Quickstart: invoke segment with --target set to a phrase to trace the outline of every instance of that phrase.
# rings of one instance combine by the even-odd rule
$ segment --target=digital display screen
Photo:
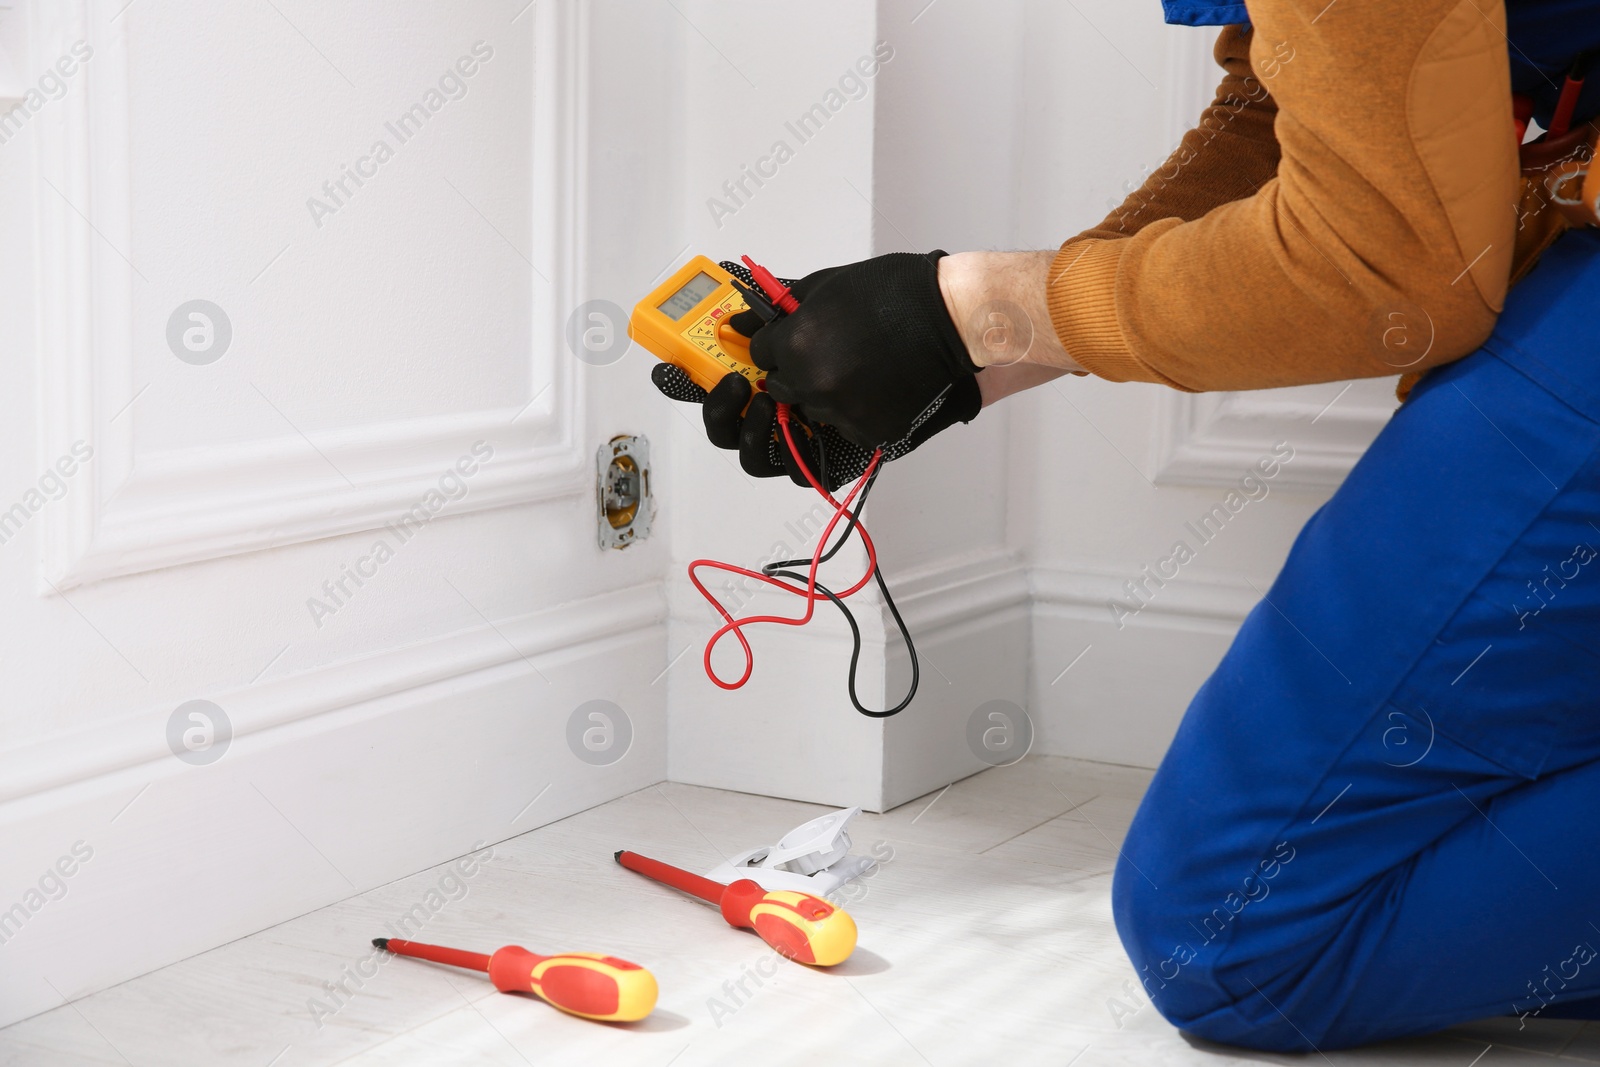
[[[720,287],[718,281],[702,271],[693,278],[659,306],[660,310],[674,320],[680,320],[696,306]]]

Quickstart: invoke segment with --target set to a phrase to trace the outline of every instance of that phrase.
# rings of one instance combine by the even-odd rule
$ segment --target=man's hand
[[[803,488],[810,485],[776,423],[776,404],[767,393],[754,392],[744,376],[730,372],[709,393],[697,386],[679,367],[659,362],[652,370],[652,380],[663,394],[672,399],[701,404],[708,439],[718,447],[738,452],[741,469],[758,479],[785,476]],[[807,467],[830,493],[862,476],[874,453],[844,438],[831,426],[814,424],[794,410],[791,433]],[[979,412],[981,401],[976,381],[970,378],[958,384],[929,418],[907,437],[885,449],[885,461],[901,458],[932,436],[959,421],[969,421]]]
[[[766,328],[753,311],[735,317],[730,325],[751,337],[752,358],[772,360],[769,388],[779,400],[801,378],[806,412],[858,441],[900,429],[900,421],[917,419],[924,409],[914,383],[926,380],[928,388],[959,382],[964,400],[968,387],[964,380],[974,367],[987,371],[977,377],[982,406],[1066,374],[1086,372],[1061,346],[1047,306],[1047,292],[1055,251],[895,255],[817,272],[789,287],[802,305],[797,313]],[[880,269],[897,276],[896,284],[908,290],[913,298],[897,306],[869,291],[846,290],[833,283],[841,275],[859,286],[868,269]],[[888,333],[876,354],[862,347],[859,337]],[[807,331],[793,335],[776,329],[786,321]],[[772,351],[762,334],[777,344],[777,355],[762,356]],[[922,260],[934,262],[931,278]],[[946,380],[950,366],[961,372]]]
[[[792,454],[776,424],[776,404],[770,392],[754,392],[743,375],[729,373],[709,392],[697,386],[681,369],[663,362],[652,368],[652,381],[667,398],[701,405],[708,440],[718,447],[739,452],[740,467],[751,476],[761,478],[787,476],[800,487],[810,485],[799,465],[801,459],[830,492],[859,477],[869,465],[874,448],[861,446],[801,406],[792,408],[794,441],[802,456]],[[987,399],[980,392],[980,375],[964,374],[914,418],[911,430],[883,447],[885,461],[899,459],[942,430],[975,417]],[[727,325],[748,337],[759,333],[764,325],[759,315],[751,311],[734,316]],[[780,280],[802,302],[817,278],[850,268],[831,268],[799,281]],[[744,266],[725,260],[721,266],[748,284],[753,285]]]
[[[663,362],[652,367],[652,379],[658,390],[671,399],[700,404],[707,437],[715,447],[738,452],[741,469],[754,478],[787,477],[803,488],[810,484],[777,427],[776,405],[767,394],[754,391],[744,375],[727,373],[709,393],[698,386],[679,367]],[[823,428],[813,427],[797,416],[791,432],[805,465],[830,491],[862,473],[871,457],[856,455],[862,451],[836,435],[825,445]]]
[[[751,335],[751,358],[767,374],[767,390],[772,399],[799,407],[812,419],[835,427],[844,437],[865,448],[884,447],[907,438],[960,381],[970,379],[979,369],[969,358],[962,338],[948,312],[938,278],[942,251],[930,254],[894,253],[809,274],[790,289],[801,305],[795,312],[765,325],[754,313],[737,317],[731,325]]]

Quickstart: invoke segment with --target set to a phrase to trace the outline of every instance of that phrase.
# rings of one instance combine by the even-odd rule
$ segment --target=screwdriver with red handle
[[[398,939],[374,938],[373,945],[396,954],[487,973],[496,988],[503,992],[530,992],[563,1011],[589,1019],[626,1022],[637,1021],[651,1014],[659,992],[654,975],[638,965],[615,957],[584,953],[566,953],[542,956],[516,945],[504,946],[491,955]]]
[[[849,914],[818,897],[802,892],[783,890],[769,892],[749,878],[725,884],[623,849],[614,854],[619,865],[718,906],[726,922],[737,928],[751,928],[783,956],[807,964],[826,967],[841,963],[851,955],[857,940],[857,927]]]

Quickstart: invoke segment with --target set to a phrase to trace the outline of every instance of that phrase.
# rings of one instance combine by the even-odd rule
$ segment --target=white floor
[[[627,847],[702,870],[734,851],[764,843],[824,809],[798,803],[673,784],[655,786],[495,846],[493,858],[430,918],[419,939],[487,951],[509,941],[539,950],[604,951],[652,968],[663,991],[654,1016],[630,1027],[570,1018],[529,997],[500,995],[479,976],[409,960],[389,959],[330,1015],[318,1019],[307,1003],[341,977],[369,956],[368,941],[438,886],[443,869],[426,871],[0,1030],[0,1064],[294,1067],[301,1064],[668,1065],[870,1064],[874,1067],[1009,1063],[1088,1067],[1311,1062],[1364,1066],[1501,1067],[1510,1064],[1600,1063],[1600,1025],[1544,1020],[1518,1033],[1515,1020],[1496,1020],[1422,1040],[1318,1057],[1268,1056],[1188,1043],[1139,998],[1109,918],[1109,871],[1149,772],[1060,759],[1034,758],[964,780],[883,816],[862,815],[853,826],[858,850],[891,855],[848,906],[862,930],[856,955],[831,973],[785,963],[759,986],[748,976],[767,954],[753,934],[728,928],[713,911],[615,866],[611,853]]]

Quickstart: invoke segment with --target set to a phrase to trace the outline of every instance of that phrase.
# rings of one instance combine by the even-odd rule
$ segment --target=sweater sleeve
[[[1254,389],[1416,371],[1465,356],[1486,338],[1502,305],[1511,265],[1518,180],[1502,0],[1413,0],[1404,6],[1366,0],[1253,0],[1249,76],[1228,68],[1231,28],[1218,42],[1220,59],[1239,94],[1249,99],[1252,78],[1271,95],[1239,109],[1240,132],[1189,145],[1194,153],[1157,189],[1163,171],[1151,176],[1147,209],[1125,206],[1099,227],[1064,244],[1052,268],[1047,295],[1053,324],[1067,353],[1105,379],[1159,382],[1188,390]],[[1270,115],[1278,153],[1275,171],[1259,130]],[[1229,174],[1229,153],[1241,160]]]
[[[1212,102],[1168,159],[1098,225],[1068,241],[1069,245],[1088,239],[1114,239],[1133,235],[1149,223],[1162,218],[1197,219],[1221,204],[1250,196],[1276,173],[1280,154],[1273,128],[1277,107],[1264,83],[1253,75],[1249,57],[1251,35],[1248,26],[1226,26],[1214,45],[1214,58],[1225,73]]]

